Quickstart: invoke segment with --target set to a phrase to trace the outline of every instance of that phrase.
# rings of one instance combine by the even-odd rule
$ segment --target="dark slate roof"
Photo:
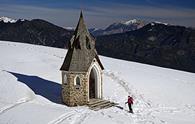
[[[81,10],[80,18],[76,28],[74,34],[71,39],[69,43],[69,48],[62,66],[61,66],[60,70],[69,71],[86,72],[87,72],[94,58],[96,58],[96,59],[100,66],[103,71],[104,68],[98,56],[97,52],[95,48],[95,40],[90,34],[84,22],[82,11]]]

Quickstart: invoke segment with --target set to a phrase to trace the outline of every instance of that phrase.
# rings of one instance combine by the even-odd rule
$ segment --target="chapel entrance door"
[[[93,68],[92,68],[90,73],[89,82],[89,97],[90,99],[97,98],[97,73],[95,69]]]

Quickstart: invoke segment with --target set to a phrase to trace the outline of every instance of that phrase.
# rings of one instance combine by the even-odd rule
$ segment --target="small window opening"
[[[77,49],[81,49],[80,40],[79,42],[79,37],[78,37],[75,42],[75,48]]]
[[[80,77],[78,76],[76,76],[74,80],[74,84],[77,90],[78,89],[79,89],[81,84]]]
[[[64,78],[64,84],[67,85],[68,84],[67,81],[67,77],[65,73]]]
[[[87,49],[91,49],[90,42],[89,43],[89,39],[86,35],[86,47]]]
[[[76,80],[76,85],[80,86],[80,79],[77,75]]]

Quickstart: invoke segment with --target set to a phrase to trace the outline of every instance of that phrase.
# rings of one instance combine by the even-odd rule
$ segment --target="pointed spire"
[[[85,31],[83,32],[88,33],[88,30],[86,26],[84,21],[83,14],[82,10],[81,9],[79,21],[78,23],[74,34],[76,35],[74,36],[80,35],[80,31],[81,32]]]
[[[80,18],[83,18],[83,14],[82,9],[80,13]]]
[[[80,21],[81,23],[81,21],[84,22],[83,15],[83,13],[81,9],[79,20],[78,25]]]
[[[63,64],[60,70],[70,71],[81,72],[86,72],[88,71],[91,64],[94,59],[95,58],[100,65],[102,70],[103,69],[104,69],[98,57],[95,47],[95,39],[93,39],[88,30],[84,22],[83,15],[82,11],[81,10],[79,21],[76,28],[73,36],[70,42],[69,48]]]
[[[83,16],[83,13],[81,9],[79,21],[76,28],[73,36],[71,40],[70,41],[70,46],[72,49],[74,45],[77,49],[76,45],[77,46],[82,46],[77,48],[80,48],[82,47],[83,48],[86,43],[85,43],[87,38],[90,39],[91,37],[91,36],[88,30],[86,25],[85,24]]]

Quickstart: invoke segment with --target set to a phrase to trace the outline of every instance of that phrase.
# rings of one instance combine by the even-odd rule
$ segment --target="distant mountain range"
[[[107,27],[104,29],[95,28],[91,28],[90,27],[89,32],[95,36],[106,35],[114,34],[119,33],[123,33],[129,31],[136,30],[146,25],[147,23],[147,22],[140,20],[132,19],[134,20],[124,21],[118,22],[111,24]],[[74,27],[65,27],[65,29],[70,30],[70,31],[74,30]]]
[[[97,50],[100,54],[111,57],[122,59],[139,62],[154,65],[182,70],[193,72],[195,72],[195,30],[181,26],[176,26],[159,23],[150,23],[145,26],[137,30],[119,34],[106,35],[97,37],[97,43],[96,41]]]
[[[158,22],[145,23],[141,21],[131,20],[131,21],[116,23],[112,24],[104,29],[90,29],[90,31],[96,38],[96,47],[99,54],[106,56],[127,60],[150,64],[164,67],[187,71],[195,73],[195,30],[192,28],[188,28],[181,26],[176,26],[164,23]],[[67,48],[68,42],[73,34],[73,30],[68,30],[50,23],[46,21],[38,19],[28,20],[21,19],[15,20],[8,18],[4,17],[0,19],[0,40],[3,40],[19,42],[35,44],[54,47],[63,48]],[[101,32],[98,35],[97,31]]]
[[[40,19],[26,20],[22,19],[16,20],[9,18],[5,17],[1,17],[0,20],[0,40],[5,40],[18,42],[22,42],[34,44],[49,46],[56,47],[66,47],[69,40],[72,35],[72,32],[48,22]]]
[[[143,21],[134,19],[133,20],[125,21],[127,22],[122,22],[114,23],[110,25],[104,29],[100,29],[90,30],[90,31],[94,36],[107,35],[119,33],[123,33],[129,31],[136,30],[146,25],[147,23]]]

